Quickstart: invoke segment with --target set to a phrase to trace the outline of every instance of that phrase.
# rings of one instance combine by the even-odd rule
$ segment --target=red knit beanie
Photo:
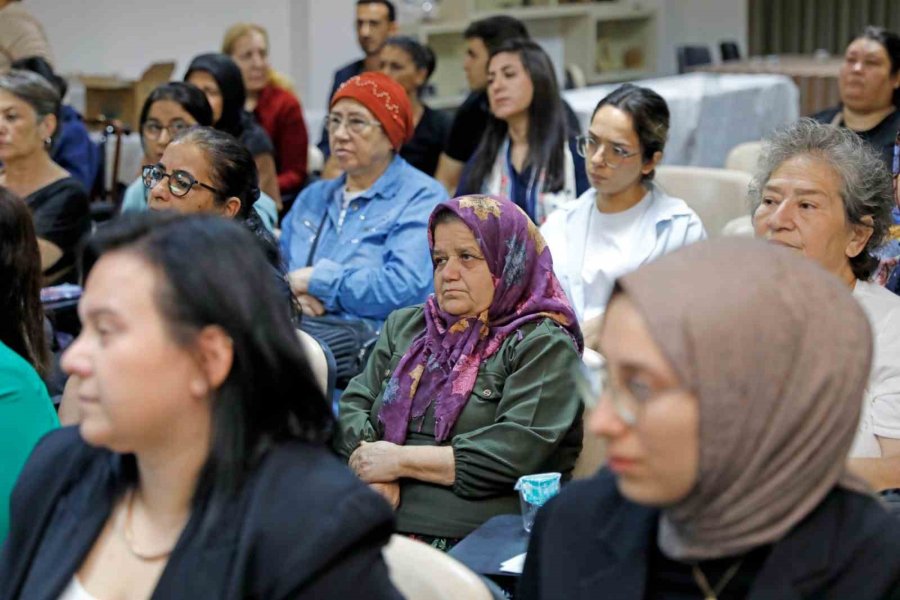
[[[380,72],[365,72],[346,81],[337,90],[331,100],[330,107],[334,106],[337,101],[344,98],[355,100],[367,108],[381,124],[395,151],[399,151],[402,145],[413,137],[414,125],[411,105],[403,87],[388,76]]]

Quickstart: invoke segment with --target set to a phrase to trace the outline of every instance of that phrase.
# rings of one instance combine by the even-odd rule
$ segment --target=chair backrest
[[[721,58],[723,62],[740,60],[740,53],[738,45],[735,41],[730,40],[728,41],[723,41],[719,43]]]
[[[485,583],[473,572],[454,558],[426,544],[412,540],[404,536],[394,534],[383,552],[390,574],[391,581],[407,600],[492,600],[492,595]]]
[[[683,199],[699,216],[709,237],[718,237],[727,223],[735,218],[749,214],[748,187],[752,177],[749,173],[725,169],[685,166],[661,166],[656,169],[656,180],[665,191],[672,196]]]
[[[761,152],[763,143],[760,141],[744,142],[736,146],[729,152],[725,162],[725,168],[732,170],[742,171],[753,174],[755,171],[758,159]]]
[[[712,63],[711,53],[708,46],[695,46],[687,45],[685,46],[678,46],[677,51],[678,73],[685,73],[690,67],[704,65]]]
[[[311,366],[316,382],[319,386],[323,394],[327,394],[329,386],[329,376],[328,363],[325,352],[319,342],[309,334],[297,328],[296,332]]]

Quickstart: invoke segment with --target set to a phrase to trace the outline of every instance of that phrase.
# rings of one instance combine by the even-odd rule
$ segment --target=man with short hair
[[[389,0],[357,0],[356,5],[356,30],[358,43],[366,57],[343,66],[335,72],[332,88],[326,102],[327,107],[336,90],[347,80],[366,71],[376,71],[380,69],[380,52],[388,38],[397,32],[396,11],[393,3]],[[318,147],[328,159],[330,152],[327,130],[323,124],[322,134]],[[333,161],[329,161],[323,172],[323,177],[333,169]],[[335,171],[329,174],[333,177],[340,173]]]

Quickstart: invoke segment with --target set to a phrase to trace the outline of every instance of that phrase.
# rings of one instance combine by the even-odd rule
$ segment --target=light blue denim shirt
[[[124,193],[121,210],[122,213],[146,211],[148,207],[147,196],[147,190],[144,185],[142,178],[139,177],[127,187]],[[254,203],[254,207],[262,222],[266,227],[270,233],[274,231],[277,223],[277,207],[273,199],[262,191],[258,200]]]
[[[328,313],[354,318],[364,318],[378,329],[392,310],[423,302],[433,289],[433,272],[427,240],[427,221],[434,207],[449,197],[440,183],[396,157],[374,185],[350,203],[342,228],[338,228],[346,176],[316,182],[303,190],[282,222],[281,249],[291,271],[305,266],[320,223],[325,220],[312,263],[314,267],[309,286],[310,293],[322,301]]]

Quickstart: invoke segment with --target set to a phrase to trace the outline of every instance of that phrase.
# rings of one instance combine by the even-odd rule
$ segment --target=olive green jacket
[[[582,440],[582,405],[571,380],[571,366],[579,360],[577,349],[567,332],[548,319],[528,323],[505,340],[498,351],[482,363],[473,392],[446,442],[454,449],[456,480],[450,487],[409,479],[401,480],[400,505],[397,512],[397,531],[450,538],[462,538],[494,515],[519,512],[518,494],[512,488],[520,475],[557,471],[567,480],[580,452]],[[422,305],[394,311],[388,318],[364,371],[350,382],[340,401],[339,429],[335,438],[336,451],[348,458],[361,441],[381,440],[384,430],[378,419],[384,389],[402,355],[425,327]],[[433,407],[429,408],[422,422],[411,425],[405,445],[435,445]]]

